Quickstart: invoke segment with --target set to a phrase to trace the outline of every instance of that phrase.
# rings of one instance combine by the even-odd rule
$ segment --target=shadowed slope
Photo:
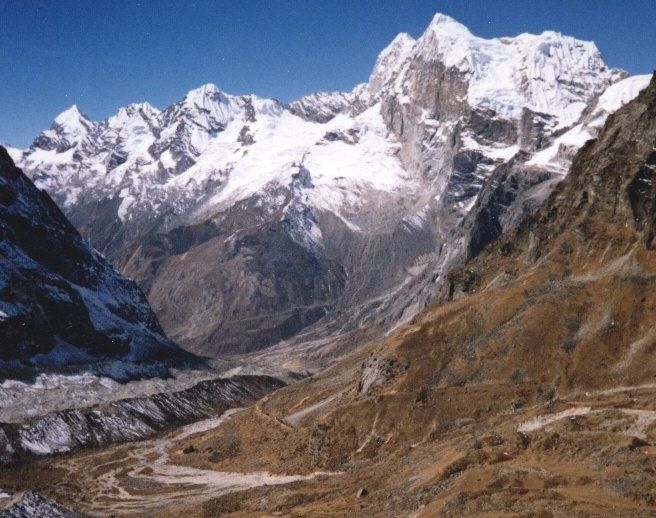
[[[13,162],[5,149],[0,147],[0,366],[16,366],[27,364],[50,366],[90,363],[103,359],[142,360],[184,355],[164,334],[144,295],[134,283],[118,274],[101,256],[86,243],[45,192],[38,190]]]

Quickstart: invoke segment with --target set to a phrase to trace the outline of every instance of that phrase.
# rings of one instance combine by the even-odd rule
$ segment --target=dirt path
[[[595,407],[594,409],[588,406],[583,406],[579,407],[574,407],[557,413],[537,416],[522,423],[517,427],[517,432],[532,432],[547,427],[552,424],[563,419],[569,418],[573,418],[590,414],[601,414],[605,412],[622,412],[631,422],[629,426],[624,430],[620,432],[624,435],[646,439],[646,430],[656,419],[656,411],[644,409],[625,408],[617,407]]]

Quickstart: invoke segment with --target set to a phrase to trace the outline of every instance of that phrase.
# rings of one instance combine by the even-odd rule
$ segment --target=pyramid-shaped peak
[[[83,115],[76,104],[74,104],[62,112],[55,118],[54,122],[60,125],[65,126],[71,122],[77,122],[81,119],[88,121],[87,117]]]
[[[403,32],[397,35],[388,46],[388,48],[395,46],[404,46],[410,44],[414,44],[415,40],[410,34]]]
[[[436,13],[426,31],[431,30],[441,33],[464,36],[472,36],[472,34],[467,27],[453,18],[443,13]]]
[[[75,104],[70,107],[58,115],[54,120],[53,126],[54,126],[67,133],[76,134],[86,132],[93,126],[93,122],[84,115]]]
[[[158,113],[162,111],[148,102],[142,102],[140,103],[132,103],[127,107],[137,110],[142,111],[146,113]]]

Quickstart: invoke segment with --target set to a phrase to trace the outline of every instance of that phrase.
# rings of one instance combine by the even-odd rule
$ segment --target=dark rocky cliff
[[[5,149],[0,147],[0,364],[5,366],[34,365],[62,365],[112,359],[142,360],[172,357],[183,354],[164,334],[145,297],[135,283],[118,274],[104,258],[89,246],[45,192],[38,190],[13,162]]]

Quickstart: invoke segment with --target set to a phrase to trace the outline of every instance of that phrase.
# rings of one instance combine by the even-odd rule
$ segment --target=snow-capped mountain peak
[[[182,100],[176,103],[164,111],[161,118],[164,127],[174,127],[177,123],[197,126],[203,130],[211,133],[215,133],[222,130],[228,122],[236,117],[241,111],[237,97],[229,95],[219,89],[216,85],[209,83],[188,92]]]
[[[133,127],[134,124],[149,125],[156,124],[156,120],[161,112],[148,103],[139,103],[137,104],[131,104],[125,107],[121,107],[116,114],[108,118],[105,124],[110,128],[122,128],[128,125]]]
[[[34,142],[33,148],[51,151],[64,152],[74,147],[87,137],[95,128],[95,124],[82,114],[76,105],[72,106],[58,115],[54,120],[51,128],[43,132]]]
[[[411,59],[427,62],[439,61],[448,69],[452,69],[459,73],[468,86],[467,99],[469,106],[492,110],[505,118],[520,119],[524,108],[557,117],[559,126],[569,126],[577,120],[588,103],[625,74],[621,71],[610,70],[606,67],[597,48],[594,43],[583,41],[552,31],[546,31],[539,35],[525,33],[518,36],[487,39],[475,36],[464,26],[446,15],[438,14],[411,50]],[[395,82],[397,90],[404,81],[400,80]]]
[[[472,37],[473,35],[467,27],[448,15],[441,13],[436,13],[433,18],[426,31],[426,33],[430,31],[443,38],[458,37]]]
[[[118,115],[122,115],[126,116],[131,117],[138,114],[145,118],[152,119],[158,116],[162,111],[147,102],[142,103],[133,103],[119,109],[117,116]]]
[[[223,103],[229,102],[229,96],[222,91],[214,83],[208,83],[190,91],[185,95],[184,102],[189,105],[206,108],[209,103],[224,102]]]
[[[68,130],[80,130],[87,129],[92,123],[87,117],[82,114],[76,104],[73,105],[58,115],[54,120],[54,124]]]
[[[57,116],[53,122],[52,129],[61,135],[66,137],[71,143],[77,142],[86,136],[94,127],[94,123],[80,112],[76,104],[72,106]]]

